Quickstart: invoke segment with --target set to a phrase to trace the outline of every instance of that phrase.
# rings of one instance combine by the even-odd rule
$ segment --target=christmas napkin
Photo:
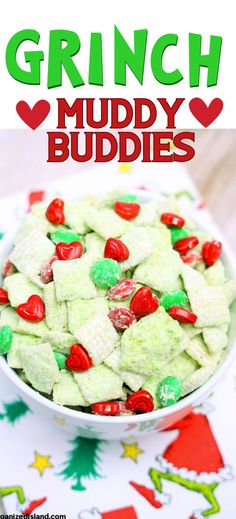
[[[127,427],[126,440],[111,442],[80,437],[80,431],[76,429],[73,435],[65,431],[64,421],[56,416],[53,425],[34,412],[19,396],[16,390],[0,377],[0,458],[1,462],[0,488],[5,514],[16,514],[24,516],[77,519],[195,519],[214,516],[218,519],[236,519],[236,503],[234,498],[236,491],[236,365],[235,363],[205,404],[164,432],[157,433],[151,420],[137,426],[133,424]],[[100,191],[119,186],[128,186],[165,193],[174,193],[186,209],[191,211],[194,218],[211,228],[217,237],[217,231],[210,216],[185,170],[177,165],[148,165],[137,164],[93,168],[89,171],[63,179],[46,187],[49,194],[84,195],[91,192],[91,186],[100,186]],[[14,230],[26,212],[29,201],[29,194],[21,193],[2,200],[0,208],[1,236]],[[142,429],[153,432],[151,436],[135,438],[135,432]],[[43,192],[30,196],[41,198]]]

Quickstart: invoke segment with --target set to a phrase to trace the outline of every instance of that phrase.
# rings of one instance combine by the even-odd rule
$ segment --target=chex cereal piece
[[[127,386],[134,391],[135,391],[139,390],[144,383],[145,381],[145,377],[136,373],[129,371],[121,370],[120,368],[121,354],[121,348],[117,348],[105,359],[104,363],[119,375]]]
[[[43,292],[41,288],[40,288],[23,274],[21,273],[17,273],[6,277],[3,284],[4,289],[8,292],[8,296],[12,307],[16,307],[21,304],[27,301],[31,295],[39,295],[43,300]]]
[[[199,273],[187,265],[184,265],[182,271],[182,275],[184,283],[189,299],[192,311],[197,315],[197,321],[195,326],[202,328],[208,326],[217,326],[229,323],[230,321],[230,316],[223,286],[212,286],[208,285],[204,277]]]
[[[68,202],[65,202],[64,212],[65,216],[65,221],[68,226],[73,230],[78,233],[82,234],[86,234],[90,229],[85,221],[87,212],[91,206],[87,203],[83,201],[72,201]]]
[[[86,216],[86,222],[89,227],[95,231],[106,240],[110,237],[120,237],[124,233],[130,228],[130,223],[118,216],[113,209],[106,208],[98,210],[98,209],[91,207],[88,212]]]
[[[43,337],[49,330],[49,329],[45,321],[37,322],[30,321],[23,318],[19,317],[16,329],[17,332],[35,336],[39,337]]]
[[[69,354],[71,345],[76,343],[77,342],[76,338],[72,334],[60,332],[55,330],[53,331],[49,331],[42,337],[42,341],[50,343],[51,347],[54,351],[57,351],[64,354]]]
[[[21,346],[20,351],[20,359],[27,378],[35,389],[43,393],[50,394],[55,383],[59,377],[59,370],[52,350],[50,344],[46,343],[40,343],[36,344]]]
[[[39,343],[41,339],[38,337],[34,337],[34,336],[17,333],[15,333],[17,332],[13,333],[13,338],[12,342],[11,347],[7,355],[7,360],[8,364],[11,368],[18,369],[23,368],[23,367],[21,360],[20,355],[21,345],[25,346],[34,344]]]
[[[147,226],[146,229],[152,244],[153,252],[164,252],[172,247],[171,242],[171,234],[169,230],[165,225],[161,224],[160,225],[155,227]]]
[[[105,358],[113,351],[116,346],[118,339],[118,335],[113,326],[108,316],[101,314],[97,314],[89,320],[75,332],[75,334],[78,340],[87,351],[92,359],[94,365],[102,363]]]
[[[108,303],[105,297],[98,297],[90,300],[80,299],[76,299],[67,303],[68,315],[68,327],[70,332],[74,333],[90,319],[97,314],[108,315],[109,311]]]
[[[0,318],[0,325],[9,325],[12,329],[13,331],[17,331],[18,329],[18,323],[19,317],[16,311],[12,308],[8,306],[1,311]]]
[[[207,381],[214,371],[215,367],[214,365],[212,366],[202,367],[198,369],[187,378],[186,378],[182,384],[182,389],[181,396],[183,396],[193,391],[199,387]]]
[[[74,377],[79,386],[84,397],[86,401],[90,404],[103,401],[108,401],[114,399],[118,399],[123,397],[124,393],[122,386],[123,382],[121,378],[112,370],[103,364],[102,364],[80,373],[74,373]]]
[[[86,251],[88,252],[95,257],[103,257],[104,253],[105,243],[106,243],[105,239],[98,235],[94,232],[90,232],[92,233],[88,233],[85,237],[85,241]]]
[[[65,302],[58,302],[56,296],[55,286],[54,282],[50,282],[44,286],[44,292],[45,314],[45,319],[47,324],[50,329],[55,330],[62,332],[68,330],[67,307]]]
[[[214,354],[220,351],[226,347],[228,342],[227,330],[227,326],[221,325],[223,326],[217,327],[212,327],[204,328],[202,331],[204,340],[207,346],[210,353]]]
[[[141,226],[154,225],[155,220],[158,206],[158,202],[156,201],[151,201],[153,202],[148,202],[143,204],[138,215],[134,220],[134,224],[138,226]]]
[[[161,370],[154,375],[147,378],[142,388],[148,391],[152,394],[154,400],[155,408],[160,407],[160,403],[157,396],[157,389],[160,382],[165,378],[169,376],[175,376],[182,382],[198,369],[198,363],[193,360],[184,350],[181,354],[177,356],[168,363],[161,368]]]
[[[178,253],[171,249],[167,253],[156,252],[140,263],[136,269],[133,278],[140,283],[141,283],[162,292],[176,291],[176,283],[182,268],[182,261]]]
[[[223,285],[226,279],[225,274],[225,269],[223,264],[221,260],[217,260],[214,264],[214,265],[208,268],[204,271],[204,276],[207,281],[208,284],[213,286],[218,285]]]
[[[53,389],[53,401],[60,405],[77,406],[86,406],[89,404],[85,400],[82,394],[78,384],[75,380],[73,376],[70,372],[62,370],[60,371],[58,381],[54,384]]]
[[[55,247],[53,243],[45,236],[39,231],[35,229],[35,230],[30,232],[25,238],[21,240],[19,244],[15,246],[9,258],[11,262],[15,265],[18,270],[29,277],[39,275],[42,269],[45,264],[55,253]]]
[[[212,366],[213,363],[214,365],[214,360],[210,354],[209,356],[209,353],[205,343],[204,342],[201,335],[197,335],[189,341],[188,347],[186,349],[187,354],[191,357],[201,366]]]
[[[46,235],[48,231],[48,223],[46,219],[42,219],[31,213],[30,213],[25,216],[25,217],[23,222],[16,236],[14,241],[15,245],[17,245],[23,240],[27,237],[30,232],[39,231],[44,235],[46,236]]]
[[[122,358],[121,359],[121,369],[128,371],[133,371],[145,375],[151,375],[156,373],[159,369],[173,358],[184,350],[187,344],[187,339],[186,335],[178,322],[171,318],[161,306],[157,311],[141,319],[136,323],[129,327],[123,334],[121,341]]]
[[[77,298],[88,299],[96,297],[97,293],[96,288],[90,277],[90,270],[93,259],[91,256],[85,255],[78,259],[67,261],[54,261],[52,268],[56,291],[56,296],[58,301],[70,301]]]
[[[121,236],[121,240],[127,247],[129,251],[129,258],[126,260],[121,262],[120,265],[123,271],[125,271],[139,264],[144,259],[149,257],[153,249],[151,241],[148,235],[145,227],[134,227]]]
[[[230,306],[234,300],[236,295],[236,281],[234,280],[230,280],[226,282],[223,287],[224,292],[228,306]]]

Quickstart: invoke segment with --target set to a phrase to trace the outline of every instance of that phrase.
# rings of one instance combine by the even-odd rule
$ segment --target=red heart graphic
[[[80,258],[83,252],[83,247],[81,243],[76,241],[74,241],[69,244],[62,242],[58,243],[56,246],[56,253],[59,260],[71,260]]]
[[[28,103],[22,100],[18,102],[16,106],[16,110],[20,118],[33,130],[39,127],[46,118],[49,113],[50,109],[50,105],[48,101],[44,100],[39,100],[31,109]]]
[[[149,314],[152,313],[158,309],[159,303],[157,298],[152,292],[150,288],[144,286],[139,289],[134,295],[131,301],[130,306],[131,311],[135,314],[137,318],[139,318]]]
[[[70,348],[70,354],[66,359],[66,365],[69,370],[74,371],[84,371],[92,367],[92,361],[88,353],[85,349],[81,344],[73,344]]]
[[[223,108],[223,101],[219,98],[214,98],[207,107],[206,103],[201,99],[196,97],[192,99],[189,103],[189,107],[191,112],[196,119],[205,127],[207,127],[218,117],[221,112]]]
[[[27,320],[32,321],[42,321],[44,318],[45,313],[45,309],[43,301],[40,296],[36,295],[31,295],[33,296],[30,296],[27,302],[22,304],[17,307],[17,312],[19,316]]]

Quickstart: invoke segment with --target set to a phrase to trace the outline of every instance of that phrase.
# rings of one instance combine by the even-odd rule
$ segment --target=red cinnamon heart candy
[[[40,296],[37,295],[33,295],[29,297],[27,302],[20,305],[16,309],[19,316],[27,320],[32,321],[41,321],[44,319],[45,313],[45,308],[44,303]]]
[[[113,416],[118,415],[126,410],[125,405],[126,404],[122,402],[118,402],[110,401],[112,402],[106,401],[108,402],[99,402],[92,405],[92,412],[95,414],[106,416]]]
[[[83,252],[83,247],[81,243],[82,242],[75,241],[68,244],[68,243],[61,242],[56,245],[56,253],[59,260],[71,260],[75,259],[80,258]]]
[[[70,350],[70,354],[67,358],[66,361],[66,365],[69,370],[74,371],[84,371],[90,369],[92,366],[92,360],[89,355],[87,351],[85,349],[81,344],[75,344],[71,346]]]
[[[8,295],[7,291],[2,288],[0,288],[0,304],[7,304],[9,301]]]
[[[133,313],[139,318],[154,312],[156,311],[159,305],[159,302],[155,294],[153,294],[150,288],[146,286],[142,287],[136,292],[131,300],[130,304],[130,308]]]
[[[174,319],[177,320],[182,323],[195,324],[197,320],[197,315],[193,313],[188,310],[181,307],[174,306],[172,307],[171,307],[169,311],[169,315]]]
[[[222,246],[221,242],[215,240],[211,242],[207,242],[203,243],[202,250],[202,255],[205,262],[208,266],[212,266],[217,260],[220,256],[222,250]]]
[[[129,203],[116,201],[114,205],[115,212],[122,218],[126,220],[131,220],[138,216],[139,213],[141,208],[139,204],[135,203]]]
[[[175,242],[174,247],[175,250],[181,255],[186,255],[188,252],[199,244],[199,241],[197,237],[195,236],[191,236],[179,240]]]
[[[59,198],[55,198],[49,205],[46,211],[46,216],[49,221],[54,224],[58,225],[60,224],[64,224],[65,220],[64,209],[64,202],[63,200]]]
[[[106,243],[104,251],[104,257],[106,258],[110,258],[117,261],[118,262],[128,259],[129,255],[129,251],[127,247],[121,240],[114,238],[109,238]]]
[[[145,413],[150,412],[154,410],[154,403],[152,395],[147,391],[145,390],[140,390],[136,392],[135,392],[129,396],[126,402],[126,409],[131,411],[135,413],[136,412],[140,412]]]
[[[162,213],[161,218],[162,223],[169,225],[173,227],[177,227],[180,228],[184,226],[185,224],[185,220],[181,217],[180,216],[173,213]]]

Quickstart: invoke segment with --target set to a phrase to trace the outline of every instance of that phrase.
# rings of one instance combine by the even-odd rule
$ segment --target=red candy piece
[[[58,243],[56,246],[56,253],[59,260],[71,260],[80,258],[83,252],[83,248],[82,244],[78,241],[75,241],[69,244],[62,242]]]
[[[2,288],[0,288],[0,304],[7,304],[9,301],[8,295],[7,291]]]
[[[205,242],[202,247],[202,255],[205,262],[208,266],[212,266],[217,260],[220,256],[222,250],[222,246],[221,242],[215,240],[211,242]]]
[[[126,308],[115,308],[110,311],[108,315],[114,327],[117,331],[122,331],[126,330],[129,326],[135,322],[136,320],[135,314],[133,312]]]
[[[125,404],[120,402],[110,402],[106,401],[108,402],[102,402],[96,403],[92,405],[92,412],[95,414],[107,416],[113,416],[118,415],[123,412],[125,411]]]
[[[70,348],[70,354],[67,358],[66,361],[66,365],[69,370],[74,371],[83,371],[87,370],[92,367],[92,361],[88,353],[85,349],[81,344],[73,344]]]
[[[183,255],[187,254],[190,250],[197,246],[199,242],[198,238],[194,236],[190,236],[192,237],[187,237],[179,240],[174,244],[174,248],[179,254]]]
[[[110,288],[107,294],[109,299],[112,300],[124,300],[128,298],[132,295],[136,288],[136,282],[130,279],[121,279],[117,284]]]
[[[139,204],[135,203],[128,203],[116,201],[114,205],[115,212],[122,218],[126,220],[131,220],[138,216],[139,213],[141,208]]]
[[[185,224],[185,220],[181,217],[180,216],[173,213],[163,213],[161,216],[161,220],[163,224],[169,225],[173,227],[177,227],[180,228],[184,226]]]
[[[174,319],[177,320],[182,323],[186,323],[195,324],[197,320],[197,315],[193,313],[188,310],[181,307],[176,306],[172,306],[169,311],[169,315]]]
[[[194,267],[201,262],[203,258],[201,253],[197,251],[196,251],[191,253],[189,253],[185,255],[182,255],[181,258],[183,262]]]
[[[139,289],[134,295],[131,301],[130,306],[131,311],[135,314],[137,318],[139,318],[154,312],[155,311],[156,311],[159,305],[159,302],[156,296],[152,292],[150,288],[144,286]]]
[[[46,284],[53,280],[53,275],[52,264],[58,259],[57,256],[53,256],[46,264],[41,273],[41,274],[40,278],[43,283]]]
[[[62,224],[65,222],[64,208],[64,202],[63,200],[59,198],[55,198],[50,204],[47,209],[46,212],[46,216],[48,220],[52,223],[57,225]]]
[[[45,309],[43,301],[40,296],[36,295],[33,295],[29,297],[27,302],[20,305],[16,309],[19,316],[27,320],[32,321],[42,321],[44,318],[45,313]]]
[[[29,193],[28,198],[29,208],[31,208],[33,204],[37,203],[38,202],[43,201],[45,196],[45,191],[41,190],[42,191],[34,191]]]
[[[129,251],[127,247],[121,240],[114,238],[109,238],[106,243],[104,251],[104,257],[106,258],[110,258],[117,261],[118,262],[128,259],[129,255]]]
[[[12,264],[10,260],[6,260],[4,264],[3,263],[2,272],[3,277],[7,277],[7,276],[12,274],[17,271],[16,270],[15,266]]]
[[[147,391],[145,390],[140,390],[136,392],[135,392],[129,396],[127,400],[125,405],[127,410],[128,410],[135,413],[136,412],[140,412],[145,413],[150,412],[154,410],[154,403],[152,395]]]

